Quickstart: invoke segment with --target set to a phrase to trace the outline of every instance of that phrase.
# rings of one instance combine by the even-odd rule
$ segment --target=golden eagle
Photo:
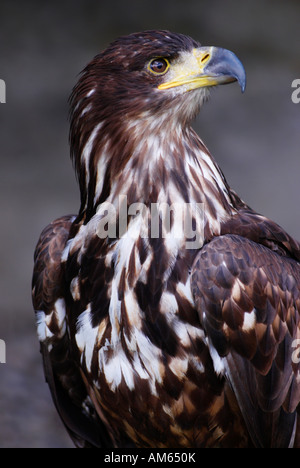
[[[300,245],[275,223],[256,213],[240,199],[227,183],[222,172],[199,137],[191,128],[191,122],[208,96],[210,87],[237,81],[244,91],[246,81],[244,67],[231,51],[214,47],[204,47],[190,37],[165,31],[145,31],[117,39],[85,67],[70,97],[70,145],[81,194],[81,205],[78,215],[63,217],[51,223],[42,233],[36,249],[33,279],[33,301],[46,378],[57,410],[77,447],[153,447],[157,448],[192,447],[291,447],[300,445],[299,410],[300,380],[298,355],[300,296]],[[185,207],[179,217],[175,207]]]

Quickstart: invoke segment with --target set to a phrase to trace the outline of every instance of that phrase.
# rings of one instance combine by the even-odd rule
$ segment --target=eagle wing
[[[300,265],[297,260],[300,246],[274,223],[249,211],[245,211],[230,221],[230,225],[224,226],[223,234],[204,246],[195,259],[192,270],[192,289],[200,320],[206,333],[211,355],[214,362],[215,370],[227,378],[235,394],[253,442],[256,447],[284,447],[293,445],[297,422],[297,408],[300,400],[299,367],[298,359],[294,358],[296,340],[300,337],[299,315],[300,311]]]
[[[42,233],[36,248],[34,258],[34,269],[32,287],[32,295],[45,374],[56,408],[63,422],[73,441],[77,447],[112,447],[112,442],[104,425],[93,408],[79,370],[72,358],[72,348],[70,343],[67,322],[65,302],[64,273],[62,261],[62,255],[68,239],[70,229],[75,217],[71,216],[64,216],[47,226]]]

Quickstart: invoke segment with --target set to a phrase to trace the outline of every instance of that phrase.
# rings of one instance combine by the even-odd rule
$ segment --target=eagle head
[[[93,180],[92,186],[88,187],[97,171],[96,166],[99,161],[99,150],[110,159],[109,169],[116,178],[142,139],[145,142],[147,130],[152,135],[161,133],[171,141],[173,136],[178,130],[186,127],[199,111],[202,103],[208,96],[210,87],[231,82],[238,81],[244,92],[246,81],[244,68],[235,54],[225,49],[214,47],[204,47],[186,35],[157,30],[136,33],[117,39],[105,50],[94,58],[83,71],[80,78],[71,95],[71,126],[70,135],[71,153],[80,183],[82,198],[82,206],[86,206],[88,196],[95,198],[97,179]],[[105,185],[109,186],[108,179]]]

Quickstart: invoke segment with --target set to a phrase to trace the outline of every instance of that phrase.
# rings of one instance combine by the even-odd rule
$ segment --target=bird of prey
[[[118,448],[123,447],[169,448],[220,447],[298,447],[300,443],[299,403],[300,397],[299,366],[300,244],[275,223],[252,210],[229,186],[221,170],[190,124],[214,86],[237,81],[243,91],[246,84],[244,67],[234,53],[222,48],[202,46],[190,37],[162,30],[136,33],[117,39],[85,67],[70,97],[70,146],[81,194],[81,205],[77,215],[62,216],[44,229],[36,246],[33,279],[33,301],[46,378],[59,414],[76,447]],[[186,207],[185,216],[178,216],[174,207]],[[188,230],[182,221],[189,218],[191,226]]]

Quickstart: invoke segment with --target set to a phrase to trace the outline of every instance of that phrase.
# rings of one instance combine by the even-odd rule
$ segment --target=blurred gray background
[[[79,193],[69,156],[68,139],[68,97],[79,73],[89,60],[119,35],[145,29],[162,28],[189,34],[205,45],[215,45],[233,50],[243,62],[247,72],[248,82],[246,93],[242,96],[237,85],[217,88],[195,123],[195,127],[221,166],[230,184],[249,205],[280,224],[292,235],[300,240],[300,131],[300,105],[291,103],[292,81],[300,76],[299,48],[300,44],[300,0],[144,0],[39,1],[0,0],[0,78],[5,80],[7,88],[7,104],[0,104],[0,220],[0,338],[7,342],[7,364],[0,364],[0,447],[72,447],[53,407],[43,375],[38,343],[35,334],[30,292],[34,249],[40,232],[47,223],[63,214],[76,213],[79,207]]]

